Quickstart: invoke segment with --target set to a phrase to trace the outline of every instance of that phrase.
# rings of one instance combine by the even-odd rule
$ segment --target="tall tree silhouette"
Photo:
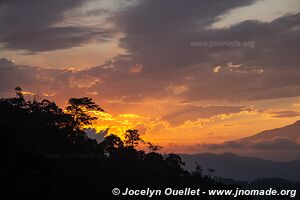
[[[126,145],[127,146],[132,148],[136,147],[139,143],[143,141],[141,138],[139,132],[138,134],[138,130],[134,129],[130,129],[125,132],[125,141],[124,141]]]
[[[92,116],[88,113],[91,111],[95,111],[104,112],[104,109],[103,109],[92,100],[92,99],[88,97],[85,97],[81,98],[73,98],[69,99],[68,104],[69,104],[66,108],[68,114],[74,119],[73,128],[79,130],[80,128],[81,130],[84,125],[91,125],[93,121],[97,119],[97,117],[93,116]]]
[[[20,87],[16,87],[15,90],[16,97],[15,97],[8,99],[12,105],[22,107],[24,107],[26,103],[25,100],[22,89]]]

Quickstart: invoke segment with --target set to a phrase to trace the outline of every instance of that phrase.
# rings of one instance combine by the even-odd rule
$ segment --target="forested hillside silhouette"
[[[186,187],[206,189],[237,188],[236,184],[225,185],[214,178],[212,168],[208,173],[202,172],[202,168],[197,164],[194,173],[187,172],[179,155],[173,154],[163,155],[156,152],[160,147],[149,142],[149,152],[142,151],[136,149],[137,144],[142,141],[137,130],[127,130],[124,141],[114,134],[106,135],[103,142],[99,143],[87,136],[83,127],[92,123],[97,118],[87,112],[92,111],[106,112],[90,98],[86,97],[80,98],[71,98],[65,110],[57,106],[55,102],[47,100],[26,100],[20,87],[16,87],[16,97],[0,99],[0,157],[1,161],[0,170],[0,178],[1,186],[0,199],[41,199],[45,200],[56,199],[116,199],[125,197],[112,196],[111,191],[114,187],[123,188],[127,187],[144,189],[148,187],[160,189],[167,187],[177,188],[181,189]],[[215,196],[211,199],[232,199],[224,196]],[[251,199],[251,197],[239,197],[239,199]],[[208,196],[202,196],[201,199],[208,199]],[[142,197],[133,197],[134,200]]]

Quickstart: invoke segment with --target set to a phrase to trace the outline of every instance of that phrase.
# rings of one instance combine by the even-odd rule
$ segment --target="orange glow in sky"
[[[203,1],[131,1],[105,0],[101,1],[85,0],[75,0],[70,3],[55,4],[54,1],[33,1],[27,4],[21,4],[14,1],[0,3],[0,97],[12,97],[15,86],[20,86],[25,92],[26,97],[30,99],[37,97],[55,101],[60,107],[65,107],[69,98],[89,96],[107,112],[93,113],[99,117],[90,128],[94,128],[96,133],[103,134],[103,129],[122,137],[126,129],[138,129],[143,139],[164,147],[162,151],[167,152],[196,153],[200,151],[199,147],[208,144],[217,144],[250,136],[265,130],[292,124],[300,118],[300,71],[298,58],[300,35],[299,23],[300,19],[300,4],[298,0],[228,1],[207,1],[204,6]],[[193,42],[233,43],[233,41],[244,42],[251,42],[252,47],[206,46],[191,46]]]

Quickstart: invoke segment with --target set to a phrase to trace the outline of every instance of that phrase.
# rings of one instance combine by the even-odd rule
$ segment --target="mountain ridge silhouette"
[[[262,178],[280,178],[295,181],[299,181],[300,179],[299,168],[300,170],[300,159],[294,160],[295,161],[282,162],[272,161],[254,157],[241,156],[231,153],[216,154],[210,153],[202,153],[198,154],[182,154],[180,155],[186,164],[186,170],[192,171],[195,167],[195,161],[205,170],[210,168],[214,168],[216,170],[215,175],[221,177],[228,178],[232,178],[238,180],[249,181]]]

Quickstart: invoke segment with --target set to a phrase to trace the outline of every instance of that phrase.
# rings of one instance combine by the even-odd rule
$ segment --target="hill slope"
[[[201,154],[187,155],[188,154],[180,155],[186,164],[186,168],[190,171],[193,171],[195,167],[195,162],[198,162],[199,165],[203,167],[204,173],[208,168],[212,168],[216,170],[215,175],[220,177],[227,178],[231,178],[239,180],[252,180],[260,178],[274,178],[274,177],[287,179],[290,180],[300,180],[300,160],[297,160],[289,162],[278,162],[270,161],[252,157],[244,157],[233,154],[227,153],[221,155],[204,153],[205,154]]]
[[[285,137],[290,139],[294,141],[299,141],[300,137],[300,121],[296,121],[294,124],[288,125],[284,127],[274,129],[270,130],[266,130],[259,133],[253,136],[248,137],[240,139],[241,140],[236,140],[236,142],[251,142],[259,140],[264,140],[271,139],[277,137]]]

